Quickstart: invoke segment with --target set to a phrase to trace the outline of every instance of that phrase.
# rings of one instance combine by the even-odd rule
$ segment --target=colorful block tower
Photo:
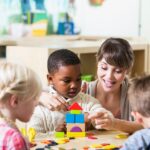
[[[82,109],[79,105],[78,103],[74,103],[69,107],[69,111],[66,115],[67,132],[67,137],[85,137],[85,127],[84,114],[80,111],[82,111]]]

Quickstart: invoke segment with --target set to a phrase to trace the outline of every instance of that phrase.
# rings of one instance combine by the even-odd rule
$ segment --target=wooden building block
[[[76,114],[75,117],[75,123],[84,123],[84,114]]]
[[[81,129],[81,132],[85,132],[85,124],[67,124],[66,128],[67,126],[67,132],[72,132],[72,129],[75,127],[77,127]]]
[[[67,137],[85,137],[86,135],[86,133],[84,132],[67,132]]]
[[[79,110],[71,110],[70,113],[73,114],[81,114],[81,111]]]
[[[63,138],[65,136],[64,132],[55,132],[55,138]]]
[[[75,123],[75,115],[73,114],[67,113],[66,116],[66,123]]]
[[[81,106],[76,102],[72,104],[69,108],[69,110],[82,110]]]

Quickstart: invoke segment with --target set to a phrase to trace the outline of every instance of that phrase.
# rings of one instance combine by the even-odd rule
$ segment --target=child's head
[[[5,117],[9,117],[14,120],[17,119],[18,119],[25,122],[29,120],[33,112],[35,105],[36,103],[37,105],[37,99],[39,96],[41,92],[41,82],[38,76],[30,69],[24,66],[23,66],[16,64],[5,62],[0,64],[0,110],[3,115],[7,114],[8,116]]]
[[[130,104],[132,108],[133,113],[132,111],[132,113],[138,122],[142,124],[146,127],[147,126],[147,122],[145,122],[146,118],[149,118],[149,122],[150,120],[150,75],[145,76],[136,78],[132,81],[131,86],[130,85],[128,93],[129,99]],[[150,123],[149,126],[150,128]]]
[[[48,70],[49,74],[47,75],[48,81],[50,85],[53,85],[54,89],[61,95],[66,98],[71,98],[77,95],[80,90],[81,82],[81,75],[80,64],[80,60],[77,55],[73,52],[69,50],[65,49],[59,49],[61,50],[57,50],[50,54],[47,65],[48,65]]]
[[[131,69],[133,65],[134,60],[134,56],[133,51],[130,45],[127,40],[120,38],[108,38],[108,39],[104,41],[99,50],[97,54],[97,60],[98,62],[102,60],[104,58],[108,64],[121,68]]]

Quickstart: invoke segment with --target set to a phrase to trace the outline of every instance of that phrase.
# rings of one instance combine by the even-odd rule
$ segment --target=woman
[[[129,86],[128,80],[126,76],[132,68],[134,60],[134,57],[132,49],[130,45],[126,40],[119,38],[109,38],[104,41],[99,50],[97,54],[97,80],[92,82],[83,84],[82,90],[83,88],[85,93],[87,93],[98,99],[102,106],[108,110],[111,111],[114,116],[113,120],[106,114],[103,115],[98,113],[89,115],[89,119],[95,120],[96,128],[99,129],[101,128],[106,129],[112,129],[124,131],[129,133],[133,133],[133,132],[142,128],[142,126],[136,123],[131,121],[132,120],[131,115],[131,111],[127,97],[128,86]],[[48,106],[50,108],[48,109],[61,110],[59,109],[67,110],[68,104],[58,95],[48,95],[47,93],[43,93],[41,97],[41,103]],[[53,101],[50,101],[51,98],[53,98]]]

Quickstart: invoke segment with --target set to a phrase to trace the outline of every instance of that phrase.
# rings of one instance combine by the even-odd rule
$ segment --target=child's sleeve
[[[20,133],[14,130],[10,130],[7,132],[7,136],[5,137],[9,137],[7,139],[7,148],[5,149],[14,150],[29,150],[29,143],[27,143]]]
[[[150,137],[150,129],[144,129],[140,130],[136,132],[127,139],[120,150],[134,150],[132,149],[139,150],[149,150],[150,148],[150,139],[149,141]]]
[[[102,107],[102,106],[99,101],[95,98],[87,94],[82,93],[82,104],[83,104],[82,108],[83,108],[85,112],[98,111],[106,111],[106,109]]]
[[[36,133],[45,133],[50,132],[54,130],[54,127],[51,114],[48,109],[43,106],[40,106],[40,105],[36,107],[34,112],[30,120],[27,125],[28,129],[30,128],[34,128],[36,131]]]
[[[107,112],[110,117],[113,117],[113,115],[110,111],[105,109],[106,108],[103,108],[99,101],[95,98],[87,94],[83,94],[82,98],[84,98],[81,100],[85,101],[82,103],[84,103],[82,107],[84,110],[84,112],[92,113],[93,112]]]

